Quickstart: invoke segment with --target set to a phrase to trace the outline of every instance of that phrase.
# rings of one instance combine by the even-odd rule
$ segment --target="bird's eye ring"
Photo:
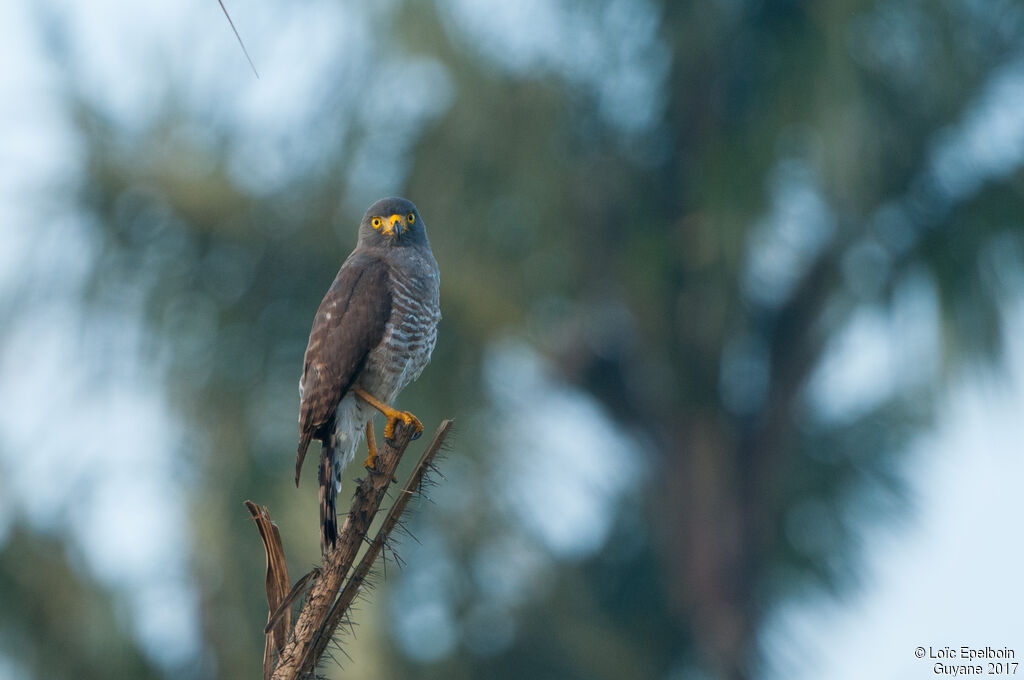
[[[415,214],[411,213],[410,212],[407,216],[407,220],[409,224],[413,224],[415,221]]]
[[[380,217],[374,217],[371,222],[372,226],[376,229],[380,229],[382,225],[382,221]]]

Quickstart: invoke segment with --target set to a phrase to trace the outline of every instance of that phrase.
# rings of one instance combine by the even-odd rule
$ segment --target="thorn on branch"
[[[388,543],[388,538],[398,527],[411,536],[399,521],[411,498],[419,493],[428,470],[434,471],[433,462],[451,430],[452,420],[445,420],[441,424],[387,513],[381,526],[371,541],[367,533],[381,505],[402,455],[412,439],[413,429],[401,423],[396,424],[395,436],[378,449],[377,468],[380,473],[358,481],[353,500],[333,550],[325,556],[324,565],[309,572],[290,589],[280,536],[267,511],[248,501],[246,505],[256,522],[263,540],[267,557],[267,591],[269,610],[264,665],[264,680],[293,680],[313,676],[317,666],[325,655],[339,625],[346,624],[354,635],[354,624],[350,616],[353,602],[362,589],[370,590],[375,586],[370,578],[375,560],[387,548],[401,569],[403,563]],[[295,624],[291,626],[291,605],[308,587],[308,592]],[[357,566],[352,567],[363,543],[368,544]],[[337,647],[347,657],[344,649]]]

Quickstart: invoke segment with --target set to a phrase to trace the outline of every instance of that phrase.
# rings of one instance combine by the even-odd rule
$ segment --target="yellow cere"
[[[396,224],[400,225],[400,229],[399,233],[403,233],[407,228],[404,220],[402,216],[396,214],[392,214],[388,219],[390,228],[386,230],[387,234],[394,230]]]
[[[399,234],[404,233],[415,220],[415,216],[412,212],[405,216],[393,214],[386,218],[378,216],[372,218],[371,224],[374,229],[383,230],[384,235],[390,235],[396,231],[396,225],[399,225],[397,230]]]

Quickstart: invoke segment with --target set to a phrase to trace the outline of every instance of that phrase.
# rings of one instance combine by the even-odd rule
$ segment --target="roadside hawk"
[[[374,471],[376,451],[372,418],[379,410],[386,418],[384,437],[391,439],[396,420],[414,426],[418,437],[423,427],[413,414],[390,407],[403,388],[420,376],[429,361],[435,344],[440,313],[439,300],[439,271],[426,235],[425,225],[413,203],[403,198],[385,198],[371,205],[360,223],[357,245],[341,267],[315,315],[305,355],[300,383],[299,441],[296,464],[296,486],[307,449],[314,438],[321,442],[319,485],[321,546],[325,556],[334,546],[337,537],[336,500],[345,466],[354,458],[356,448],[365,433],[369,452],[364,466]]]

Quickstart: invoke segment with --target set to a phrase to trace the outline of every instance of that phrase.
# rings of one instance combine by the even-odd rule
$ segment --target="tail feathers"
[[[304,431],[301,435],[297,451],[295,478],[296,487],[298,487],[299,483],[302,465],[312,438],[312,431]]]
[[[336,451],[329,440],[322,445],[319,467],[319,497],[322,553],[325,557],[335,546],[338,534],[337,525],[336,506],[337,486],[334,472]]]

